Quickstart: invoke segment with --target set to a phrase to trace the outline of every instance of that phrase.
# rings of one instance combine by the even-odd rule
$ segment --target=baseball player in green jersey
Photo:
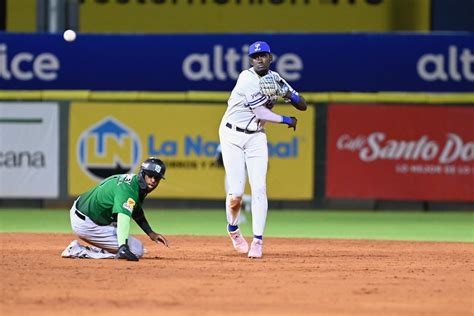
[[[125,259],[131,261],[137,261],[144,255],[144,248],[142,242],[129,234],[130,226],[130,221],[132,217],[142,230],[154,241],[168,246],[168,241],[164,236],[153,231],[146,218],[142,206],[145,197],[158,186],[159,182],[165,177],[166,166],[160,159],[152,157],[143,162],[138,174],[121,174],[108,177],[95,187],[81,195],[74,203],[70,211],[71,226],[77,236],[92,246],[81,245],[77,240],[72,241],[61,254],[63,258],[92,258],[97,259],[112,258]]]

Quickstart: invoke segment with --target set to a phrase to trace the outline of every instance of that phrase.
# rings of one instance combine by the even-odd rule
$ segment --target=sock
[[[263,236],[259,235],[254,235],[255,240],[256,239],[263,240]]]
[[[237,230],[239,228],[236,224],[235,226],[233,225],[228,224],[228,230],[229,232],[233,232]]]

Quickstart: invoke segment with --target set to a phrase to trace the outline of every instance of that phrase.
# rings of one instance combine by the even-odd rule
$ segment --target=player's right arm
[[[112,213],[117,213],[117,237],[119,246],[125,244],[128,238],[130,229],[130,219],[134,211],[137,207],[138,199],[138,191],[133,189],[131,183],[132,179],[131,175],[126,175],[125,178],[117,180],[123,182],[118,184],[115,190],[114,199],[114,203]]]
[[[256,118],[263,121],[276,123],[287,124],[289,128],[293,128],[295,131],[297,123],[297,119],[294,117],[289,117],[277,114],[271,111],[271,110],[264,106],[261,106],[254,109],[253,110],[253,111],[256,116]]]
[[[139,261],[138,257],[130,251],[128,244],[128,240],[130,228],[130,221],[131,215],[136,205],[137,197],[129,187],[128,189],[125,185],[121,187],[118,187],[118,191],[115,195],[114,207],[113,212],[117,214],[117,233],[118,249],[117,253],[116,258],[121,259],[125,259],[129,261]]]
[[[127,240],[129,235],[130,227],[130,217],[122,213],[118,213],[117,218],[117,235],[118,245],[120,246],[126,244],[127,244]]]
[[[263,95],[260,89],[259,82],[259,77],[251,71],[241,72],[236,87],[244,94],[248,105],[258,120],[267,122],[287,124],[290,127],[296,128],[296,118],[283,116],[272,112],[266,105],[273,102],[273,100],[267,96]]]

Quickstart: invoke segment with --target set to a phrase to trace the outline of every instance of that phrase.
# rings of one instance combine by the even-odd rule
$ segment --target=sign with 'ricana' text
[[[52,103],[0,103],[0,197],[9,198],[57,198],[59,194],[59,137],[58,104]]]

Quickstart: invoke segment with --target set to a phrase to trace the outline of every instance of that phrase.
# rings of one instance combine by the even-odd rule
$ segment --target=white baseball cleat
[[[236,251],[240,253],[247,253],[249,249],[248,243],[247,242],[241,234],[239,229],[236,230],[232,232],[227,231],[232,241],[233,246]]]
[[[66,258],[71,258],[75,257],[75,253],[77,253],[77,249],[80,248],[80,245],[78,241],[77,240],[73,240],[65,249],[61,254],[61,257]]]
[[[261,258],[263,255],[263,241],[260,239],[258,239],[254,238],[251,244],[250,250],[248,253],[248,257],[251,258]]]

